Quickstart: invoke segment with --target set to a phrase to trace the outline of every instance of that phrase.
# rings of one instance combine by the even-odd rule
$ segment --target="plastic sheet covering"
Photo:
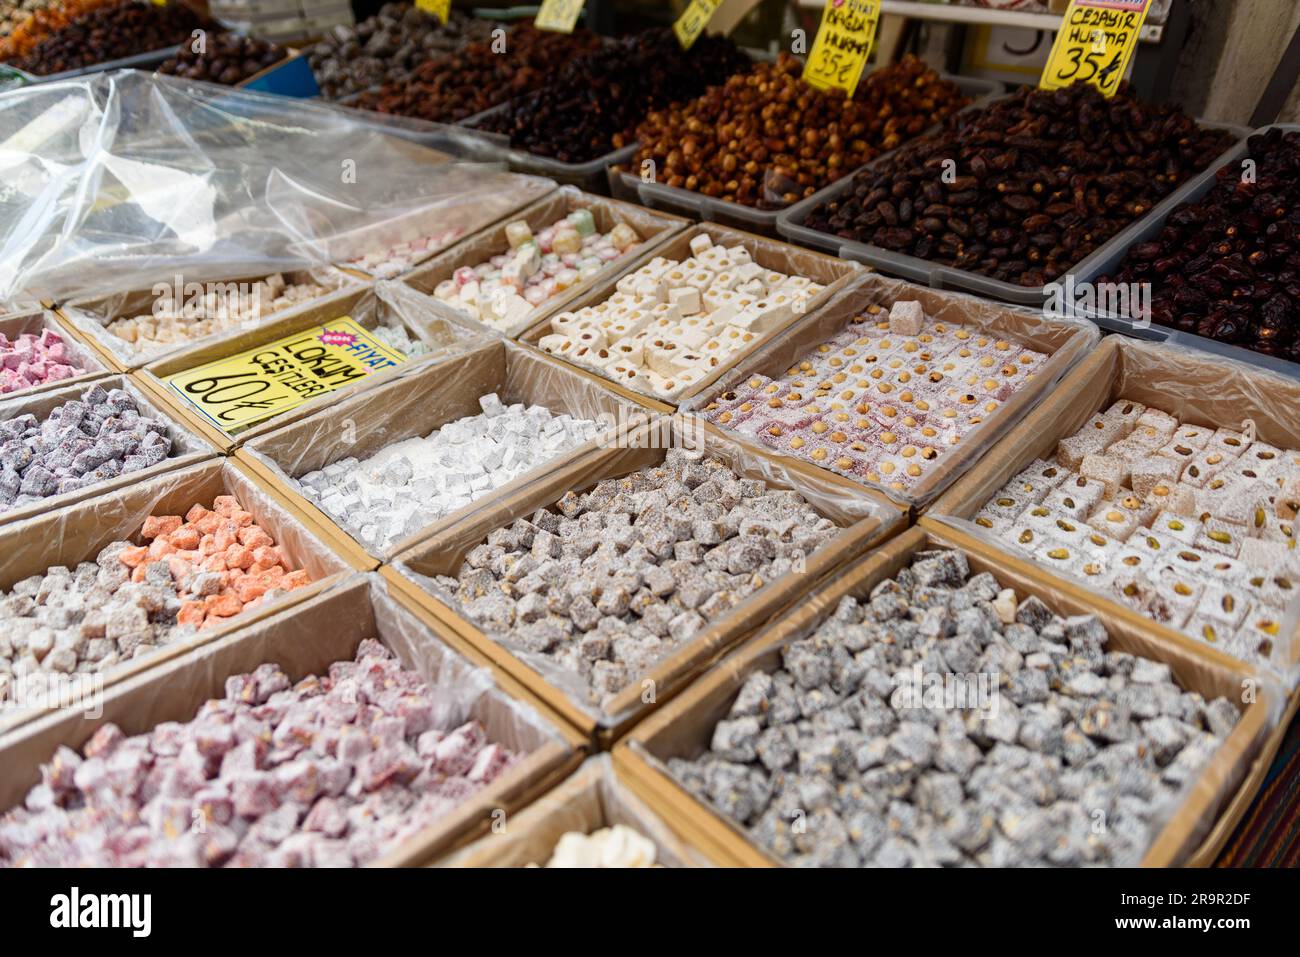
[[[260,601],[218,625],[200,630],[177,626],[150,654],[127,658],[111,668],[67,685],[73,700],[160,663],[305,598],[340,580],[351,568],[288,511],[233,464],[225,460],[213,460],[141,482],[124,489],[0,528],[0,592],[9,593],[16,583],[60,565],[74,570],[80,562],[94,562],[98,553],[113,542],[128,541],[135,545],[148,544],[139,534],[150,515],[183,515],[195,504],[211,509],[215,496],[232,495],[273,538],[290,570],[305,569],[312,583],[273,599]],[[0,694],[0,734],[19,720],[31,717],[33,709],[6,702]],[[8,613],[0,613],[0,623],[7,623]]]
[[[627,685],[598,706],[591,700],[589,683],[580,673],[564,668],[549,657],[527,650],[512,633],[490,632],[484,637],[504,648],[563,695],[571,708],[603,728],[616,727],[645,707],[643,681],[652,680],[660,695],[667,693],[763,621],[795,601],[836,566],[859,555],[894,533],[905,521],[903,514],[881,497],[831,473],[791,467],[783,461],[733,441],[711,428],[700,429],[695,417],[663,418],[627,436],[626,440],[543,476],[506,498],[494,500],[462,522],[429,537],[394,560],[393,569],[447,608],[459,611],[461,602],[435,579],[438,575],[456,576],[466,554],[495,529],[554,505],[568,490],[586,491],[600,482],[661,464],[669,447],[699,448],[743,478],[763,479],[770,487],[794,490],[820,514],[840,527],[806,557],[803,568],[772,579],[655,662],[646,675],[631,676]]]
[[[432,525],[411,531],[388,545],[362,541],[358,524],[339,523],[341,528],[371,555],[384,561],[478,510],[487,503],[509,496],[546,473],[616,441],[617,430],[630,428],[654,415],[566,365],[505,340],[495,340],[476,347],[450,361],[427,366],[366,393],[359,394],[244,444],[241,453],[295,494],[302,495],[297,478],[345,458],[369,459],[391,445],[415,437],[426,437],[458,418],[481,415],[480,397],[494,392],[504,405],[541,406],[558,415],[595,421],[600,430],[596,437],[543,463],[496,489],[477,493],[472,502],[443,516]],[[314,500],[304,496],[303,507],[327,524],[337,521],[318,509]]]
[[[1245,671],[1208,660],[1184,646],[1074,594],[1004,566],[995,559],[967,552],[972,575],[989,571],[1021,601],[1033,594],[1059,615],[1097,614],[1110,635],[1106,650],[1121,651],[1168,664],[1176,683],[1209,699],[1224,696],[1239,709],[1242,717],[1207,762],[1177,796],[1161,803],[1149,822],[1146,841],[1124,865],[1179,866],[1195,853],[1227,806],[1239,813],[1248,801],[1234,800],[1241,788],[1259,786],[1251,767],[1267,759],[1268,740],[1282,713],[1286,699],[1276,684],[1251,678]],[[797,607],[727,657],[676,699],[645,720],[631,735],[630,750],[672,781],[666,762],[674,756],[692,760],[709,750],[715,724],[724,719],[749,674],[781,668],[781,650],[813,634],[847,595],[865,599],[876,585],[908,566],[917,550],[952,547],[951,542],[915,527],[867,556],[842,568]],[[738,822],[687,797],[682,817],[705,821],[716,833],[719,825],[729,831],[728,842],[747,863],[779,863],[778,859],[757,845]]]
[[[503,830],[489,834],[438,862],[439,867],[509,867],[546,866],[560,837],[569,832],[587,834],[616,825],[625,825],[653,842],[656,849],[655,865],[669,867],[704,867],[713,865],[704,854],[682,841],[662,818],[627,786],[608,753],[588,759],[572,776],[512,818]]]
[[[1111,336],[1061,383],[1056,391],[942,497],[927,514],[927,520],[953,526],[1006,552],[1012,549],[970,519],[1011,477],[1038,458],[1051,460],[1059,441],[1076,433],[1093,415],[1120,399],[1129,399],[1170,414],[1183,423],[1241,431],[1253,428],[1259,440],[1285,450],[1300,451],[1300,381],[1234,361],[1170,343],[1153,343]],[[1288,604],[1266,669],[1290,689],[1300,684],[1300,595]],[[1072,586],[1110,598],[1081,579],[1069,577]],[[1186,640],[1217,656],[1227,654],[1189,636]]]
[[[682,403],[683,410],[702,411],[714,398],[758,373],[778,380],[820,345],[838,335],[870,306],[877,305],[887,310],[897,301],[919,300],[929,321],[965,327],[974,333],[1011,341],[1050,357],[1032,377],[985,420],[963,435],[957,446],[939,448],[940,455],[912,487],[904,490],[860,479],[902,504],[920,506],[927,504],[975,462],[1046,395],[1065,374],[1097,345],[1100,335],[1095,326],[1084,320],[1046,318],[1039,312],[994,302],[966,294],[935,290],[870,272],[727,372],[709,388]],[[727,433],[741,441],[756,442],[755,437],[724,428]],[[878,335],[870,325],[862,325],[863,335]]]
[[[359,121],[344,108],[135,71],[114,71],[22,88],[0,100],[0,301],[24,295],[58,300],[152,287],[180,272],[191,281],[301,269],[336,259],[340,248],[381,239],[420,219],[464,236],[553,188],[549,181],[505,173],[498,168],[451,163],[448,155],[388,135]]]
[[[0,779],[0,808],[13,808],[40,779],[39,770],[61,744],[79,750],[101,725],[112,721],[128,735],[145,733],[164,721],[190,721],[207,699],[224,697],[226,677],[249,673],[265,662],[277,664],[293,683],[309,675],[327,675],[332,662],[352,660],[361,641],[374,637],[392,650],[403,666],[421,674],[444,702],[434,726],[446,729],[472,719],[482,724],[490,741],[499,742],[522,757],[487,787],[454,806],[430,826],[386,849],[375,865],[423,864],[454,846],[469,829],[487,823],[494,808],[513,810],[560,774],[575,752],[571,741],[533,707],[502,692],[490,671],[474,665],[436,638],[416,616],[388,594],[386,584],[377,576],[355,576],[292,607],[198,648],[105,691],[93,717],[68,710],[33,721],[0,740],[0,763],[7,771]]]

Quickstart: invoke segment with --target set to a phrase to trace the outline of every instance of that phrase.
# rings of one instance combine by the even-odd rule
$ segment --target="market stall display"
[[[784,53],[776,63],[759,63],[692,101],[649,114],[635,132],[639,146],[632,169],[637,174],[646,162],[654,163],[654,181],[732,203],[768,210],[786,207],[853,171],[881,153],[892,150],[968,102],[957,85],[943,78],[913,57],[868,74],[850,100],[839,91],[820,91],[801,80],[802,63]]]
[[[252,77],[287,57],[290,53],[278,44],[225,31],[205,38],[201,48],[197,49],[193,40],[181,44],[176,54],[158,67],[160,73],[234,86]]]
[[[424,61],[409,76],[363,94],[349,105],[378,112],[441,122],[460,122],[537,87],[573,57],[601,46],[599,37],[582,28],[569,35],[537,30],[528,24],[513,27],[502,45],[491,39],[475,40],[455,52]]]
[[[489,21],[469,17],[457,10],[452,11],[445,25],[436,17],[413,3],[395,2],[385,4],[377,13],[353,26],[336,26],[318,43],[307,50],[307,56],[323,97],[336,102],[385,83],[401,81],[425,60],[459,49],[471,41],[487,39],[495,25]]]

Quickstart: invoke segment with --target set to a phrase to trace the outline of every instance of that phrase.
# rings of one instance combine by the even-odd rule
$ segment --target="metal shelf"
[[[914,2],[914,0],[881,0],[882,13],[936,21],[1010,27],[1020,27],[1054,32],[1060,27],[1062,15],[1053,13],[1038,13],[941,3]],[[1163,37],[1164,25],[1147,24],[1142,27],[1139,37],[1140,42],[1158,44]],[[819,9],[825,6],[825,0],[798,0],[798,6]]]

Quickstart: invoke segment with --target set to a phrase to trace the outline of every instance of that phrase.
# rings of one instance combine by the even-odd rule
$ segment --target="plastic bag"
[[[57,300],[147,288],[178,273],[196,280],[287,271],[352,257],[342,250],[362,247],[435,221],[445,236],[467,235],[549,191],[555,184],[490,167],[450,162],[449,155],[385,134],[344,108],[134,71],[115,71],[22,88],[0,99],[0,301],[22,295]]]

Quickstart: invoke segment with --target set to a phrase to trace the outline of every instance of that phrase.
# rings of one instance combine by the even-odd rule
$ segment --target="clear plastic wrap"
[[[126,682],[118,683],[103,694],[97,717],[65,712],[40,718],[0,741],[0,760],[8,772],[0,783],[0,807],[13,808],[40,779],[40,768],[62,744],[78,751],[99,727],[114,722],[128,735],[146,732],[162,722],[191,720],[207,699],[224,697],[227,677],[251,672],[263,663],[275,663],[293,682],[309,675],[326,675],[332,662],[352,660],[361,641],[375,637],[393,651],[402,665],[419,673],[444,696],[448,709],[436,718],[444,728],[472,718],[481,723],[489,738],[524,756],[485,788],[453,807],[433,825],[385,851],[374,866],[393,866],[425,864],[489,825],[494,810],[514,811],[570,770],[578,761],[570,734],[548,721],[531,705],[503,693],[489,670],[477,667],[436,638],[414,614],[388,594],[386,584],[375,575],[353,577],[286,610],[192,650]]]
[[[963,436],[956,446],[939,449],[939,456],[915,485],[905,491],[860,479],[905,506],[921,507],[929,503],[988,450],[1045,395],[1078,362],[1094,348],[1101,337],[1095,326],[1083,320],[1046,318],[1039,312],[984,300],[968,294],[934,290],[869,272],[786,330],[784,334],[743,359],[704,390],[682,402],[682,411],[701,411],[718,395],[758,373],[778,380],[817,347],[842,332],[853,318],[861,315],[869,305],[887,308],[900,299],[920,301],[927,320],[964,327],[1020,344],[1050,357],[1035,374],[991,415]],[[737,441],[754,442],[752,437],[724,428]]]
[[[1010,478],[1038,458],[1052,460],[1058,441],[1076,433],[1093,415],[1121,398],[1133,400],[1172,415],[1183,423],[1236,430],[1254,429],[1259,440],[1286,450],[1300,450],[1300,381],[1182,346],[1110,336],[1062,382],[1050,396],[932,506],[923,521],[935,529],[947,525],[1013,555],[1007,545],[971,520],[975,514]],[[1300,598],[1292,598],[1280,625],[1266,672],[1291,690],[1300,682]],[[1151,622],[1152,626],[1212,657],[1235,661],[1227,653],[1175,629]],[[1096,596],[1098,603],[1114,603],[1102,593],[1091,588],[1083,579],[1070,576],[1068,586]],[[1124,613],[1150,621],[1136,612],[1123,608]],[[1018,553],[1010,561],[1029,561]]]
[[[363,281],[331,266],[280,274],[287,284],[322,286],[321,295],[274,310],[264,307],[228,330],[179,342],[129,341],[109,329],[114,321],[153,314],[155,307],[174,302],[186,304],[213,294],[226,293],[230,303],[254,302],[254,284],[271,276],[265,273],[246,277],[226,277],[216,282],[188,284],[185,276],[159,277],[156,284],[145,289],[71,301],[61,305],[60,313],[68,324],[110,356],[122,369],[131,370],[182,351],[234,338],[242,332],[256,329],[263,324],[288,317],[307,307],[318,304],[333,293],[354,291]]]
[[[625,264],[616,274],[601,281],[567,303],[566,310],[575,312],[585,307],[601,304],[617,292],[617,281],[657,257],[685,261],[694,255],[689,243],[697,236],[707,235],[715,245],[744,247],[759,266],[791,276],[808,278],[823,286],[822,290],[802,303],[803,314],[812,314],[838,293],[850,287],[868,273],[861,266],[775,240],[711,223],[700,223],[668,239],[665,243]],[[710,391],[721,376],[763,344],[781,337],[798,321],[796,315],[764,333],[756,334],[752,343],[727,355],[700,380],[670,397],[655,396],[647,389],[616,379],[619,386],[654,401],[676,404],[687,402],[694,396]],[[520,336],[520,340],[536,346],[552,329],[549,317],[538,323]],[[587,366],[581,367],[590,374],[603,376],[603,372]]]
[[[46,329],[62,337],[69,363],[85,371],[66,379],[50,382],[13,392],[3,394],[4,398],[38,395],[56,389],[80,384],[108,375],[113,371],[106,366],[96,351],[83,343],[60,322],[55,313],[38,308],[28,311],[17,312],[0,317],[0,333],[12,341],[25,334],[40,336]]]
[[[71,400],[80,399],[89,387],[98,386],[106,390],[122,389],[132,396],[142,416],[166,423],[173,445],[167,458],[152,466],[89,485],[79,490],[48,496],[38,501],[0,512],[0,525],[12,523],[144,481],[160,474],[202,461],[215,455],[217,451],[168,411],[152,396],[140,389],[132,379],[124,375],[114,375],[32,394],[22,393],[0,402],[0,422],[31,414],[42,422],[56,408]]]
[[[272,536],[290,568],[307,570],[312,582],[270,601],[260,601],[218,626],[201,630],[183,629],[151,654],[133,658],[89,677],[79,690],[75,682],[69,690],[95,693],[304,599],[339,582],[351,569],[302,523],[231,461],[218,459],[170,472],[99,497],[0,527],[0,592],[9,593],[16,583],[58,566],[74,569],[80,562],[93,562],[101,550],[117,540],[145,545],[140,530],[150,516],[183,515],[195,504],[210,509],[216,496],[231,495]],[[42,709],[9,707],[0,708],[0,733],[36,716]],[[80,710],[87,706],[71,701]]]
[[[485,343],[449,361],[432,364],[367,392],[333,404],[323,410],[246,442],[237,454],[282,490],[319,523],[334,528],[347,539],[347,547],[382,562],[464,519],[497,500],[510,497],[545,474],[569,464],[613,441],[617,430],[632,427],[652,414],[565,365],[503,339]],[[595,438],[552,459],[419,530],[386,546],[360,542],[357,527],[342,527],[301,492],[297,478],[347,457],[366,459],[386,447],[409,438],[426,436],[452,420],[482,413],[479,398],[494,392],[503,404],[541,405],[553,413],[597,421],[602,430]]]
[[[259,327],[200,346],[185,349],[148,365],[137,372],[158,395],[164,397],[174,412],[224,450],[283,426],[359,392],[363,392],[493,339],[480,327],[438,308],[432,299],[397,281],[378,281],[372,284],[348,289],[272,319]],[[374,371],[359,382],[323,394],[232,435],[215,424],[166,383],[169,376],[254,349],[346,316],[370,331],[382,327],[403,330],[411,341],[420,343],[428,350],[390,369]]]
[[[553,188],[550,182],[506,173],[497,168],[448,162],[448,155],[384,134],[340,107],[123,69],[13,90],[0,104],[0,169],[6,186],[0,192],[0,298],[45,298],[57,301],[149,287],[178,273],[197,281],[301,269],[371,252],[377,243],[400,241],[430,222],[448,234],[467,235]]]
[[[1174,799],[1160,805],[1148,828],[1148,841],[1140,860],[1127,861],[1127,865],[1178,866],[1206,857],[1204,845],[1231,828],[1246,806],[1284,731],[1278,724],[1286,701],[1278,686],[1258,679],[1239,667],[1225,666],[1120,615],[1102,603],[1096,604],[1001,564],[992,553],[966,551],[972,575],[990,571],[1004,588],[1012,588],[1020,601],[1032,594],[1060,615],[1096,614],[1109,634],[1108,650],[1120,650],[1169,665],[1176,683],[1209,699],[1222,696],[1238,707],[1241,717],[1204,767]],[[915,527],[867,556],[843,568],[798,607],[749,640],[668,705],[633,729],[626,746],[633,762],[642,761],[641,773],[654,780],[681,817],[683,831],[700,829],[714,836],[741,865],[780,864],[778,859],[753,841],[741,825],[698,801],[676,782],[666,764],[671,757],[693,759],[708,750],[716,723],[725,718],[749,674],[780,668],[782,648],[811,635],[835,610],[844,596],[866,597],[876,585],[909,564],[917,550],[956,547],[943,533]]]
[[[686,220],[633,205],[585,193],[573,186],[564,186],[514,214],[511,220],[524,220],[535,234],[578,209],[590,210],[598,232],[608,232],[621,222],[630,225],[642,240],[637,248],[626,255],[608,263],[590,280],[582,281],[536,306],[524,317],[507,328],[483,325],[508,337],[518,336],[562,309],[577,296],[608,276],[621,274],[624,267],[634,262],[689,225]],[[461,267],[472,268],[512,249],[503,222],[460,243],[405,276],[403,280],[421,292],[432,296],[439,283],[450,278]],[[470,315],[450,304],[445,305],[470,319]]]
[[[608,753],[589,758],[573,775],[504,823],[504,828],[483,837],[437,862],[437,866],[461,868],[492,867],[502,868],[546,866],[560,837],[569,832],[587,833],[622,824],[651,840],[656,848],[655,867],[704,867],[715,866],[704,853],[682,840],[660,814],[655,811],[630,788]]]
[[[662,418],[623,437],[620,442],[546,474],[509,497],[495,499],[463,520],[394,558],[391,572],[412,586],[411,590],[474,645],[513,672],[539,696],[577,724],[605,735],[625,726],[651,708],[659,697],[670,694],[753,628],[799,599],[837,566],[879,544],[905,526],[905,515],[884,498],[830,473],[796,467],[734,442],[692,417]],[[459,601],[435,580],[436,575],[456,575],[466,554],[495,530],[555,504],[567,491],[585,491],[600,482],[662,463],[669,447],[695,448],[717,459],[742,478],[761,478],[771,487],[794,490],[821,515],[841,529],[804,558],[804,568],[767,582],[634,678],[603,705],[592,703],[586,679],[543,655],[526,650],[511,634],[485,631],[459,614]]]

